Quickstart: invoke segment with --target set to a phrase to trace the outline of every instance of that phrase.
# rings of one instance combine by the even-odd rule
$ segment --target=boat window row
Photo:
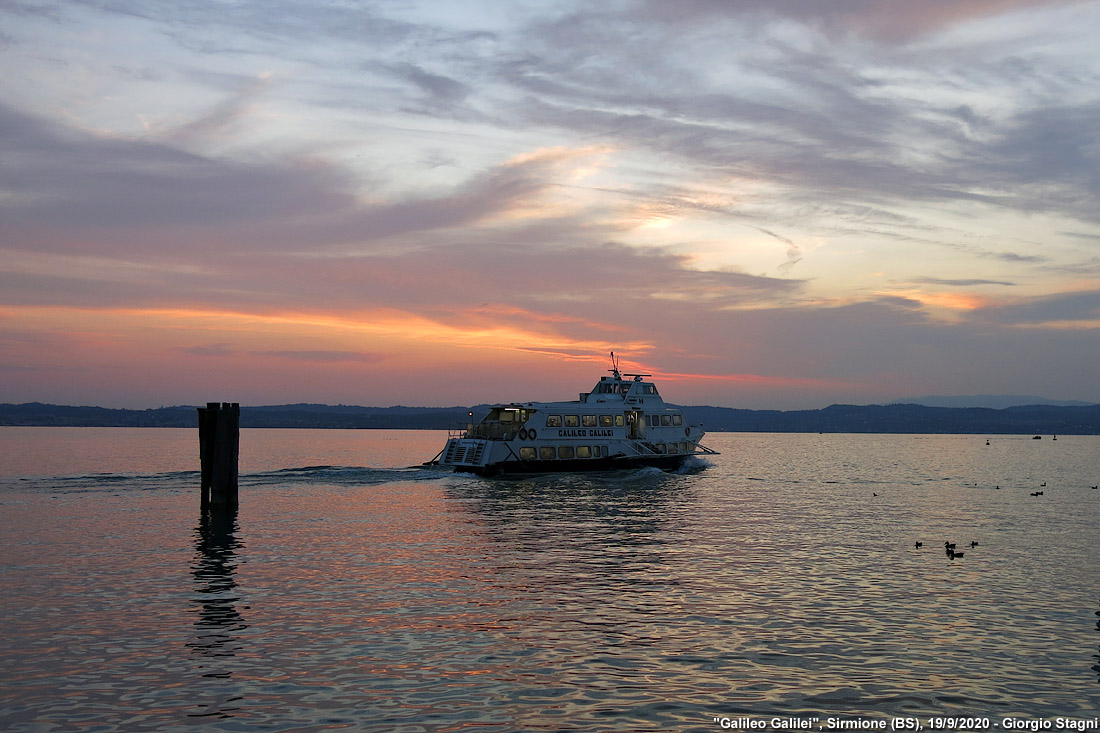
[[[628,395],[633,387],[634,395],[648,395],[657,396],[658,392],[655,385],[646,383],[639,384],[630,382],[602,382],[598,384],[592,392],[596,394],[615,394]]]
[[[626,418],[621,414],[616,415],[604,414],[602,415],[547,415],[546,422],[546,427],[559,428],[563,427],[570,428],[583,427],[587,428],[604,427],[624,427]]]
[[[585,459],[608,457],[608,446],[568,445],[559,446],[542,446],[537,448],[530,446],[524,446],[519,449],[519,457],[520,461]],[[660,443],[652,446],[657,454],[692,453],[693,445],[685,440],[677,443]]]
[[[595,446],[579,445],[581,446],[563,445],[561,446],[543,446],[538,448],[527,446],[519,448],[519,457],[521,461],[545,460],[566,459],[576,458],[581,459],[608,457],[608,447],[599,445]]]
[[[582,415],[551,415],[546,416],[546,428],[567,428],[624,427],[627,418],[622,414]],[[645,424],[650,427],[671,426],[682,426],[683,419],[681,414],[653,414],[645,416]]]

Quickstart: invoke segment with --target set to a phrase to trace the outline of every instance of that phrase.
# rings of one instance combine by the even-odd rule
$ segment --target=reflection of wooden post
[[[235,508],[238,504],[239,417],[240,413],[239,403],[208,403],[206,408],[198,408],[201,474],[201,506]]]

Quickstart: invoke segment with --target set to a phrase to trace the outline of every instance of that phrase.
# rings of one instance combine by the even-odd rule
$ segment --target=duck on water
[[[611,375],[602,377],[589,392],[580,394],[578,401],[510,403],[493,406],[478,424],[471,423],[461,430],[452,431],[439,454],[425,465],[452,467],[454,471],[490,476],[499,474],[598,471],[651,466],[666,470],[677,470],[690,456],[718,454],[700,443],[705,433],[700,425],[686,425],[680,410],[666,405],[647,374],[621,374],[613,353]]]

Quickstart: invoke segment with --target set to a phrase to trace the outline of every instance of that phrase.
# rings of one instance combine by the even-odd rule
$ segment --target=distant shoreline
[[[1035,405],[1001,408],[932,407],[910,404],[883,405],[836,405],[814,410],[752,410],[704,406],[681,406],[688,422],[700,423],[710,432],[873,433],[931,434],[1100,435],[1100,405],[1070,406]],[[298,404],[241,408],[241,428],[385,429],[448,429],[466,425],[471,411],[478,420],[489,406],[432,408],[428,407],[369,407]],[[177,406],[138,410],[25,403],[21,404],[0,404],[0,426],[48,427],[197,427],[197,414],[194,406]]]

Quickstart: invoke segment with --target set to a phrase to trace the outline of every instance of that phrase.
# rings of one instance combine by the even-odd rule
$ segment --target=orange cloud
[[[915,301],[927,307],[952,311],[974,311],[989,304],[991,299],[972,293],[938,292],[929,292],[913,289],[907,290],[882,291],[878,294],[893,297],[899,297]]]
[[[753,374],[714,374],[667,372],[653,369],[651,373],[655,379],[671,381],[715,381],[743,383],[771,387],[828,387],[849,386],[844,383],[833,380],[810,378],[795,378]]]
[[[163,346],[212,335],[220,344],[230,340],[244,349],[285,349],[292,344],[295,349],[355,352],[370,338],[370,343],[421,350],[430,345],[493,351],[550,354],[573,360],[606,359],[607,352],[621,346],[637,354],[651,350],[649,343],[576,338],[563,335],[550,326],[563,323],[581,323],[588,328],[600,328],[601,324],[538,314],[517,308],[483,306],[450,323],[395,309],[377,309],[346,315],[295,312],[265,313],[179,308],[115,308],[99,309],[47,306],[19,306],[0,310],[1,315],[35,330],[80,334],[85,341],[95,341],[106,347],[130,334],[147,344]]]

